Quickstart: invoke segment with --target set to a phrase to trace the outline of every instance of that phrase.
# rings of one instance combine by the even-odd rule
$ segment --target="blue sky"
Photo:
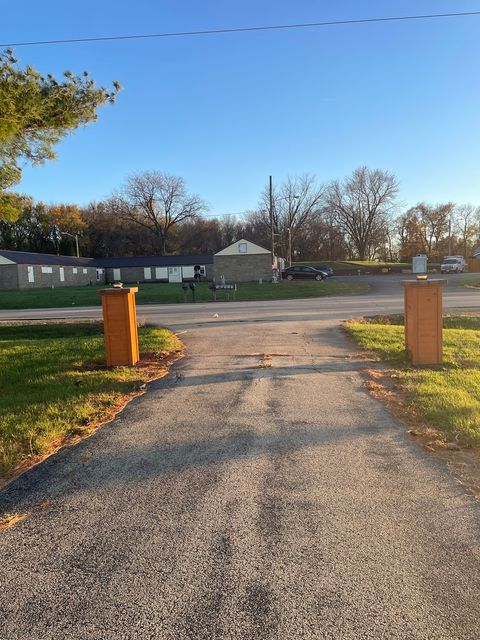
[[[106,197],[119,187],[129,174],[153,168],[185,178],[188,188],[207,200],[211,215],[240,212],[254,208],[270,173],[277,184],[287,176],[311,172],[324,182],[347,174],[360,165],[384,168],[398,175],[404,206],[423,200],[437,202],[448,200],[480,204],[480,16],[437,20],[153,40],[17,48],[16,52],[22,63],[30,63],[44,73],[80,72],[87,68],[100,84],[117,79],[125,87],[115,106],[102,108],[98,122],[77,131],[57,147],[58,159],[41,167],[26,168],[19,190],[49,202],[73,202],[83,204]],[[208,0],[132,1],[27,2],[2,7],[1,42],[10,41],[219,28],[413,14],[480,10],[480,0]]]

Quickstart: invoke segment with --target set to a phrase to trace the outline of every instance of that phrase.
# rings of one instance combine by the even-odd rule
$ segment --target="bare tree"
[[[166,255],[168,247],[167,243],[171,229],[180,223],[197,218],[200,213],[206,210],[206,205],[199,197],[188,193],[183,178],[169,175],[156,171],[147,171],[130,176],[117,197],[119,214],[124,217],[150,230],[157,239],[161,254]]]
[[[317,183],[315,177],[309,174],[289,178],[273,191],[273,224],[275,232],[284,255],[290,253],[301,231],[320,218],[322,209],[324,205],[325,187]],[[266,230],[270,228],[269,195],[267,187],[261,195],[260,205],[261,209],[254,214],[257,220],[262,219]]]
[[[463,256],[467,257],[472,253],[475,248],[474,244],[478,241],[478,227],[480,219],[480,207],[477,207],[471,204],[464,204],[456,207],[454,211],[455,224],[456,230],[459,233]]]
[[[360,167],[341,182],[337,180],[331,183],[328,190],[326,207],[344,232],[353,249],[360,260],[370,259],[374,257],[378,249],[378,241],[375,239],[382,235],[386,222],[392,215],[399,186],[395,176],[389,172],[378,169],[372,171],[366,167]]]

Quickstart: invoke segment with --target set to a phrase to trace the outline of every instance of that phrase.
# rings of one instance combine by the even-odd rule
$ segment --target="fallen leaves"
[[[0,520],[0,530],[4,530],[9,529],[13,527],[17,524],[21,522],[31,515],[31,512],[25,512],[27,513],[20,514],[16,513],[12,514],[5,514]]]

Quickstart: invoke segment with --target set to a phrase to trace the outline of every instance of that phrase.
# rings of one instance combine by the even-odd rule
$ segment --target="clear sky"
[[[322,181],[343,176],[362,164],[394,171],[401,183],[401,199],[407,205],[422,200],[437,202],[448,200],[480,204],[480,16],[426,21],[339,26],[298,30],[202,36],[168,39],[16,48],[18,58],[45,73],[80,72],[87,68],[100,84],[119,79],[124,88],[115,105],[102,108],[97,122],[77,131],[58,147],[58,160],[40,167],[26,168],[18,190],[48,202],[86,203],[109,196],[132,173],[153,168],[185,178],[189,189],[207,200],[211,214],[237,213],[254,208],[270,174],[277,183],[289,175],[313,173]],[[425,13],[480,10],[480,0],[135,0],[85,0],[78,2],[25,0],[21,3],[2,3],[1,42],[248,26]]]

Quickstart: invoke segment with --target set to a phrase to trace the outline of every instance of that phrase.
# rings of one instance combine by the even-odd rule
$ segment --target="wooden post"
[[[102,302],[104,325],[104,336],[107,360],[107,366],[131,366],[136,364],[139,358],[138,335],[136,313],[135,293],[139,290],[136,286],[128,288],[120,288],[106,289],[99,292],[102,298]]]
[[[410,360],[413,365],[422,365],[441,364],[443,357],[442,333],[443,329],[442,311],[443,309],[442,296],[445,280],[411,280],[402,282],[404,289],[405,335],[406,349]]]

